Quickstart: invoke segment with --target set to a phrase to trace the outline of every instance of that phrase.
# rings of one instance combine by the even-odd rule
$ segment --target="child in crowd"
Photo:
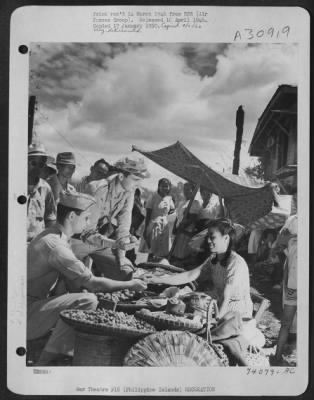
[[[297,245],[298,219],[297,215],[291,215],[288,219],[280,232],[275,245],[272,251],[272,258],[278,253],[283,251],[287,257],[284,268],[283,287],[283,311],[281,319],[281,326],[279,334],[275,356],[273,360],[273,365],[281,365],[282,361],[282,354],[288,339],[289,331],[297,310]]]

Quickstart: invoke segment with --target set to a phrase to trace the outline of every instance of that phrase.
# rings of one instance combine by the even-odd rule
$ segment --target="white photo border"
[[[299,395],[305,391],[308,383],[309,335],[309,280],[305,278],[309,276],[309,164],[310,136],[309,132],[310,70],[310,17],[306,10],[298,7],[241,7],[241,13],[234,7],[194,6],[27,6],[15,10],[11,18],[10,63],[9,143],[8,240],[8,339],[7,344],[8,388],[15,393],[35,395],[71,395],[75,394],[106,395],[171,395],[190,396],[192,392],[158,391],[158,388],[215,387],[213,392],[194,392],[193,395],[251,395]],[[36,374],[33,367],[26,367],[25,357],[21,357],[16,354],[17,347],[26,347],[26,204],[18,204],[18,196],[27,194],[27,145],[29,73],[29,56],[18,51],[20,45],[29,46],[36,42],[163,42],[197,42],[228,43],[233,42],[237,31],[242,32],[248,27],[248,23],[257,31],[264,26],[273,25],[279,30],[288,25],[291,29],[288,39],[281,37],[275,41],[299,44],[298,101],[298,208],[299,230],[299,264],[303,270],[299,270],[298,297],[298,327],[303,326],[298,335],[298,364],[292,375],[277,373],[273,376],[246,376],[246,368],[211,368],[210,374],[206,368],[165,368],[69,367],[49,367],[46,374]],[[140,32],[111,32],[101,35],[91,29],[92,12],[105,9],[110,10],[192,10],[201,9],[210,12],[209,22],[199,30],[185,30],[178,28],[170,33],[165,30],[154,32],[144,30]],[[143,388],[142,392],[123,392],[124,387]],[[94,387],[100,390],[81,393],[78,387]],[[273,43],[273,38],[254,38],[259,43]],[[145,392],[144,388],[157,388],[157,392]],[[249,42],[244,33],[240,41]],[[106,387],[110,388],[109,393],[100,389]],[[119,392],[113,392],[116,387],[122,388]]]

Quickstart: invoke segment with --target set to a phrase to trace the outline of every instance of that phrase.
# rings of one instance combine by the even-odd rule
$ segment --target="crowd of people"
[[[246,261],[233,249],[237,237],[237,229],[230,219],[224,218],[225,212],[222,201],[205,187],[200,187],[200,199],[194,198],[198,188],[192,182],[186,182],[183,187],[184,200],[179,202],[171,193],[172,184],[166,177],[159,180],[157,190],[144,203],[141,197],[140,185],[142,180],[150,176],[143,159],[124,158],[111,165],[103,159],[97,160],[90,168],[90,173],[74,184],[72,179],[76,166],[75,154],[68,152],[59,153],[55,161],[40,144],[31,144],[28,153],[27,249],[27,339],[31,340],[50,334],[48,341],[38,361],[38,365],[48,365],[61,355],[73,355],[74,337],[72,329],[59,318],[60,311],[70,308],[95,310],[97,306],[96,292],[110,292],[127,288],[137,291],[143,291],[149,283],[156,284],[179,285],[194,281],[218,301],[219,319],[231,311],[238,311],[242,317],[252,318],[253,306],[250,294],[249,270]],[[296,221],[283,229],[273,253],[286,251],[287,261],[285,271],[284,312],[282,328],[275,358],[280,361],[282,351],[296,308]],[[148,261],[168,260],[172,264],[182,267],[187,271],[167,277],[153,277],[142,280],[133,278],[138,252],[148,252]],[[191,242],[201,232],[202,236],[200,251],[194,251]],[[280,239],[283,235],[286,241]]]

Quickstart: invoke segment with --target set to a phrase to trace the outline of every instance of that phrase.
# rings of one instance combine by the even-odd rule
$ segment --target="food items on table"
[[[166,312],[172,314],[182,314],[185,312],[186,306],[184,302],[175,297],[173,298],[168,299],[166,307]]]
[[[130,315],[123,312],[115,312],[111,310],[107,310],[101,309],[102,310],[90,311],[78,310],[72,309],[74,310],[67,310],[63,312],[63,316],[74,321],[80,322],[98,327],[106,326],[107,327],[124,328],[133,329],[152,332],[156,330],[152,325],[142,320],[137,319],[134,315]]]
[[[171,330],[175,329],[180,330],[185,330],[196,331],[201,330],[204,326],[205,321],[198,316],[184,314],[184,315],[169,314],[169,313],[161,311],[150,311],[146,309],[141,310],[136,312],[135,316],[148,322],[155,326],[156,326],[157,330]]]
[[[108,300],[112,301],[116,303],[128,301],[133,299],[134,297],[136,292],[128,289],[122,289],[124,290],[117,291],[110,293],[97,293],[98,300]]]
[[[143,302],[145,303],[147,299],[152,298],[156,298],[157,296],[155,292],[144,290],[146,291],[140,292],[136,292],[131,290],[125,289],[123,290],[117,291],[110,293],[97,293],[97,296],[99,301],[104,300],[113,301],[111,302],[118,303],[139,303]]]

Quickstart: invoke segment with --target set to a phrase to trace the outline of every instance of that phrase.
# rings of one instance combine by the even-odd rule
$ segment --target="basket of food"
[[[130,337],[139,338],[152,333],[156,331],[155,327],[143,320],[137,318],[133,315],[131,315],[121,312],[116,312],[112,310],[103,310],[89,311],[73,309],[61,311],[60,316],[63,321],[78,331],[88,333],[101,335]]]
[[[200,318],[191,314],[178,315],[161,311],[152,311],[145,309],[136,312],[135,315],[137,318],[147,322],[155,326],[157,330],[186,330],[192,332],[196,332],[202,330],[204,326],[204,321]]]
[[[211,366],[225,366],[216,350],[202,338],[190,332],[176,331],[161,331],[146,337],[132,346],[125,356],[123,366],[146,367],[175,367],[202,366],[206,367]]]
[[[212,299],[210,296],[202,292],[192,292],[186,294],[184,300],[186,304],[186,311],[192,313],[206,317],[208,308]]]
[[[266,368],[270,366],[269,359],[263,352],[262,350],[251,351],[249,348],[246,353],[245,358],[246,361],[248,366],[258,368]]]
[[[132,291],[126,289],[110,293],[97,293],[98,303],[98,309],[107,309],[115,311],[121,311],[129,314],[133,314],[137,311],[146,308],[152,310],[161,309],[165,308],[166,304],[166,300],[161,299],[155,292],[149,291],[138,292]]]

